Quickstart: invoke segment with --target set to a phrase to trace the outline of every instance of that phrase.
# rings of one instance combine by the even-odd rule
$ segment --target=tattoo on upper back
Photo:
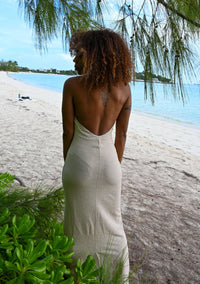
[[[106,107],[108,103],[109,99],[109,93],[105,91],[104,87],[102,90],[102,101],[104,106]]]
[[[131,110],[131,105],[130,105],[126,107],[125,106],[125,110]]]

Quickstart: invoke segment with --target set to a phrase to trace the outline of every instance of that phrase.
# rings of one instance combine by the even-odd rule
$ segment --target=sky
[[[22,12],[18,7],[19,0],[0,0],[0,60],[9,61],[7,60],[17,61],[20,67],[27,67],[31,69],[46,69],[53,68],[61,70],[74,70],[74,66],[73,59],[68,52],[64,50],[61,36],[51,42],[48,46],[48,52],[41,54],[41,52],[35,48],[35,43],[32,31],[30,26],[24,20]],[[107,23],[109,26],[110,18],[109,20],[110,14],[107,17]]]
[[[61,36],[51,42],[48,46],[48,52],[42,53],[36,49],[31,27],[25,21],[21,10],[19,10],[18,5],[19,0],[0,0],[0,60],[10,60],[17,61],[19,66],[23,67],[27,67],[31,69],[48,69],[53,68],[61,70],[69,70],[74,69],[73,59],[68,52],[63,49],[62,40]],[[200,69],[199,59],[195,67],[197,69],[197,73],[199,73]],[[193,83],[200,82],[200,78],[192,78]],[[110,21],[110,15],[106,15],[107,25],[108,26]],[[115,11],[113,6],[112,13],[112,19]],[[197,56],[200,58],[200,48]],[[140,2],[140,0],[135,0],[134,4],[135,3]],[[141,69],[136,71],[142,71]]]
[[[31,29],[25,21],[18,8],[18,1],[14,0],[0,0],[0,60],[8,60],[17,61],[19,66],[26,67],[34,69],[54,68],[62,70],[67,70],[74,69],[74,65],[72,57],[64,51],[61,37],[52,41],[48,46],[48,52],[43,54],[42,54],[35,48],[33,35]]]

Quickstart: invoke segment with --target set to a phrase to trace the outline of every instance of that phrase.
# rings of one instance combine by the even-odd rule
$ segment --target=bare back
[[[126,85],[122,82],[115,86],[113,86],[109,92],[106,88],[96,89],[92,92],[88,92],[85,86],[82,82],[80,76],[69,78],[65,83],[63,94],[63,103],[62,107],[63,119],[63,132],[72,134],[73,130],[74,120],[75,116],[80,123],[90,131],[96,135],[102,135],[111,129],[116,121],[116,137],[115,142],[116,148],[120,147],[116,143],[121,144],[121,152],[123,153],[125,141],[123,143],[121,140],[125,139],[131,108],[131,97],[130,86]]]
[[[127,101],[129,97],[130,93],[130,89],[129,85],[125,86],[122,82],[117,86],[113,86],[109,92],[104,88],[95,90],[90,94],[80,81],[80,77],[74,77],[72,87],[73,85],[73,92],[74,114],[78,121],[93,133],[97,135],[101,135],[107,132],[113,126],[117,119],[124,105]]]

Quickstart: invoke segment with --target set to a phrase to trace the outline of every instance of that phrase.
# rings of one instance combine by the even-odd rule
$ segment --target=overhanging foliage
[[[155,73],[163,75],[162,76],[169,77],[174,84],[172,84],[174,97],[184,99],[183,76],[185,72],[188,77],[194,75],[193,64],[195,58],[191,46],[191,41],[199,38],[200,16],[200,0],[144,0],[140,1],[126,0],[118,0],[119,4],[117,7],[117,1],[100,0],[32,0],[18,0],[20,9],[24,11],[25,21],[31,25],[34,33],[36,46],[41,50],[47,48],[48,43],[61,32],[63,38],[63,42],[65,47],[73,32],[78,29],[85,30],[104,26],[104,12],[106,8],[112,17],[113,9],[117,9],[119,15],[115,27],[130,43],[132,53],[132,57],[135,65],[142,64],[145,74],[145,98],[149,94],[153,104],[155,93],[153,88],[152,79],[148,74]]]

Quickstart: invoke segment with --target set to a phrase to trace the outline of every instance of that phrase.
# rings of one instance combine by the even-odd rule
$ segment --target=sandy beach
[[[134,112],[131,116],[128,135],[124,157],[122,164],[123,177],[122,194],[122,209],[124,225],[129,241],[129,247],[131,266],[137,262],[146,250],[147,252],[143,260],[139,275],[147,271],[148,280],[157,275],[157,282],[152,283],[183,284],[200,283],[200,138],[200,128],[190,125],[152,116]],[[0,72],[0,172],[8,172],[21,178],[27,186],[43,185],[61,185],[61,174],[63,165],[62,148],[62,133],[61,108],[62,94],[60,93],[34,87],[9,77],[6,72]],[[29,96],[31,100],[18,101],[19,92],[22,96]]]

